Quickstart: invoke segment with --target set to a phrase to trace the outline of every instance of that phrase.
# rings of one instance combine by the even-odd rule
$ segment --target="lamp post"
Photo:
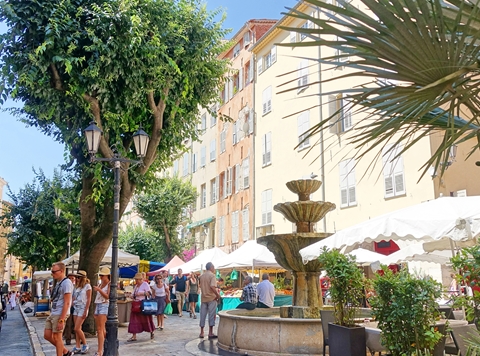
[[[109,162],[114,163],[114,202],[113,221],[112,244],[111,277],[108,314],[106,324],[106,337],[104,347],[104,356],[118,356],[118,323],[117,300],[118,268],[118,228],[119,218],[120,200],[121,178],[120,174],[121,162],[137,163],[142,163],[142,160],[138,161],[127,159],[122,157],[115,151],[113,158],[99,158],[95,157],[99,146],[102,132],[93,121],[89,125],[84,131],[91,160],[91,162]],[[137,157],[141,159],[145,156],[149,141],[149,135],[140,127],[138,131],[133,136],[134,145],[137,153]]]

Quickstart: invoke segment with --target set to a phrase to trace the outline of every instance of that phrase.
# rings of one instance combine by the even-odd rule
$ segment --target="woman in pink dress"
[[[132,342],[137,340],[136,333],[146,332],[150,332],[151,338],[152,340],[154,338],[154,334],[155,326],[153,322],[153,317],[150,315],[145,315],[140,312],[133,312],[132,310],[128,327],[128,332],[132,334],[132,337],[126,341]],[[135,280],[135,285],[133,293],[133,300],[138,301],[144,300],[147,296],[151,296],[151,290],[149,284],[145,282],[141,273],[137,273],[134,278]]]

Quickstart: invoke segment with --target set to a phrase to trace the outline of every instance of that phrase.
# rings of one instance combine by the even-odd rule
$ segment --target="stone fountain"
[[[296,232],[287,234],[269,235],[257,239],[258,243],[265,245],[275,256],[279,265],[292,272],[294,279],[292,306],[266,309],[256,309],[252,311],[240,310],[231,310],[219,312],[220,320],[218,330],[218,347],[236,353],[260,356],[287,355],[322,355],[323,341],[320,313],[322,306],[321,290],[319,281],[320,273],[320,264],[315,260],[304,265],[299,250],[331,235],[331,234],[314,232],[314,225],[319,221],[330,211],[335,210],[335,205],[329,202],[315,201],[310,201],[310,195],[319,189],[322,183],[317,180],[293,180],[286,184],[290,191],[299,195],[299,201],[275,204],[274,210],[281,213],[287,219],[296,225]]]
[[[314,260],[304,264],[299,251],[303,248],[332,235],[328,233],[314,233],[314,225],[319,221],[329,212],[335,209],[335,204],[329,202],[315,201],[310,201],[310,195],[319,189],[323,182],[310,180],[297,180],[286,183],[289,190],[298,195],[299,201],[275,204],[274,210],[281,213],[285,218],[296,225],[296,233],[263,236],[257,239],[258,243],[265,245],[274,255],[279,265],[292,272],[294,279],[292,306],[280,308],[280,317],[307,318],[320,318],[320,310],[323,305],[321,289],[319,281],[320,273],[320,265],[318,261]]]

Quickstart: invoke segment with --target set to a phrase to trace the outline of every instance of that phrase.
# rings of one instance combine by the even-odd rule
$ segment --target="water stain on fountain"
[[[274,210],[281,213],[286,219],[296,224],[296,232],[287,234],[270,235],[258,238],[257,242],[266,246],[274,255],[279,265],[292,272],[294,279],[292,306],[266,309],[257,309],[252,311],[232,310],[220,312],[220,321],[218,329],[218,344],[219,348],[230,351],[260,356],[275,355],[322,355],[323,340],[319,309],[323,307],[319,280],[320,274],[320,264],[315,260],[304,265],[299,250],[331,235],[330,233],[320,233],[314,232],[314,225],[319,221],[329,212],[335,209],[335,204],[329,202],[315,201],[310,201],[310,195],[319,189],[323,182],[308,179],[291,181],[286,184],[291,191],[299,195],[299,201],[275,204]]]

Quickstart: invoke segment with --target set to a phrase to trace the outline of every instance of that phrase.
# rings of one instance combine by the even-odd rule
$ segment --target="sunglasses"
[[[54,270],[56,271],[52,270],[51,271],[52,275],[53,274],[60,271],[62,270]]]

